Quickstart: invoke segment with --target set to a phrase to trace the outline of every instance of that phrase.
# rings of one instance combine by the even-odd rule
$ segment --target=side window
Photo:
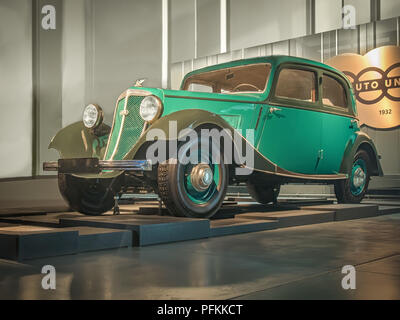
[[[340,107],[347,108],[347,104],[346,91],[342,84],[337,80],[332,77],[323,74],[322,81],[322,100],[324,105]]]
[[[280,71],[275,93],[276,97],[279,97],[302,100],[305,101],[314,102],[318,100],[316,94],[316,77],[314,72],[310,71],[303,70],[290,68],[287,68]]]

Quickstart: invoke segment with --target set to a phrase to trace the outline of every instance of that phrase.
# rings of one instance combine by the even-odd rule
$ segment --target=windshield
[[[188,91],[203,92],[226,93],[260,92],[264,93],[271,68],[271,64],[261,64],[245,65],[236,67],[232,67],[196,74],[187,78],[183,85],[183,89]]]

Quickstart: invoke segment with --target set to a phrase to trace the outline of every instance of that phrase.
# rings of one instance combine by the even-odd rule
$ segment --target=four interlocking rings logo
[[[400,97],[393,96],[388,90],[391,89],[400,88],[400,76],[389,77],[388,74],[395,69],[400,67],[400,63],[395,63],[384,71],[377,67],[370,67],[366,68],[361,71],[356,75],[354,73],[347,71],[343,71],[349,78],[353,85],[355,95],[357,100],[364,104],[371,105],[376,103],[380,101],[385,97],[393,101],[400,101]],[[361,94],[365,92],[371,92],[373,91],[380,91],[379,96],[370,100],[362,97]],[[366,80],[360,80],[364,75],[369,72],[373,74],[377,73],[382,77],[378,78],[374,78]]]

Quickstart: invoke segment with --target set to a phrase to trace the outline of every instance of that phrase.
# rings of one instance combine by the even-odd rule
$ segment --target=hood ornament
[[[145,78],[141,79],[137,79],[134,85],[134,87],[143,87],[143,82],[147,79]]]

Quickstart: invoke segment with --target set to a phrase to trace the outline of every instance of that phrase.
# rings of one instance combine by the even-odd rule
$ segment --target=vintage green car
[[[183,79],[180,90],[170,90],[142,87],[141,80],[122,93],[117,99],[111,128],[103,122],[103,111],[94,103],[85,108],[82,121],[61,129],[48,146],[59,151],[60,160],[43,163],[44,170],[58,171],[59,187],[61,193],[72,209],[91,215],[101,214],[113,208],[115,197],[122,194],[152,191],[158,194],[170,213],[176,216],[207,218],[215,214],[221,206],[229,184],[246,183],[250,194],[255,200],[263,204],[275,202],[282,184],[291,183],[319,183],[334,184],[338,202],[357,203],[364,197],[371,176],[382,176],[382,171],[376,149],[371,139],[359,128],[355,100],[351,84],[344,74],[325,64],[305,59],[287,56],[271,56],[241,60],[215,65],[190,72]],[[202,132],[215,133],[207,136]]]

